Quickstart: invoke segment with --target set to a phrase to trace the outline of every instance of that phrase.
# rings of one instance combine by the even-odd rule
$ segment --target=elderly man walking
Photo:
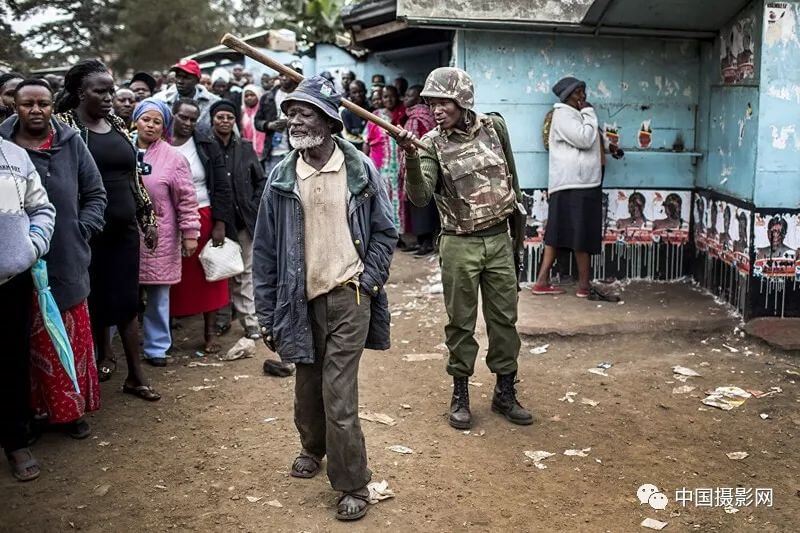
[[[373,164],[347,141],[335,135],[344,127],[337,111],[341,100],[331,83],[320,76],[307,79],[282,101],[281,110],[287,115],[289,139],[294,150],[273,170],[260,205],[254,240],[254,274],[257,315],[265,343],[286,362],[296,363],[295,422],[303,449],[292,465],[291,476],[310,479],[320,471],[322,458],[328,456],[327,473],[333,489],[343,492],[335,512],[338,520],[357,520],[367,513],[369,472],[365,444],[358,417],[358,365],[364,348],[386,350],[390,345],[389,335],[390,317],[384,286],[398,235],[392,220],[387,193]]]

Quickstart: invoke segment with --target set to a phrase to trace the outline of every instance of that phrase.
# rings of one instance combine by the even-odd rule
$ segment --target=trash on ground
[[[374,413],[366,411],[364,412],[359,412],[359,418],[365,420],[374,422],[386,425],[393,426],[397,424],[394,419],[387,415],[382,413]]]
[[[569,403],[574,403],[574,398],[577,394],[577,392],[567,391],[564,397],[560,398],[559,397],[559,401],[565,401]]]
[[[94,491],[93,491],[95,495],[100,496],[104,496],[107,494],[111,487],[111,485],[107,484],[103,484],[96,487],[95,487]]]
[[[399,406],[403,409],[408,410],[412,409],[412,406],[409,404],[402,404]]]
[[[167,487],[164,485],[158,484],[153,487],[162,490],[167,490]]]
[[[399,445],[392,445],[387,448],[388,450],[401,454],[413,454],[414,452],[412,449],[405,446]]]
[[[388,487],[388,483],[385,479],[379,482],[374,481],[368,484],[369,496],[370,504],[375,504],[380,501],[395,497],[394,492]]]
[[[584,405],[594,406],[598,406],[599,402],[588,398],[582,398],[580,403]]]
[[[731,506],[726,506],[725,505],[724,510],[727,514],[734,514],[740,511],[736,508]]]
[[[725,344],[723,344],[723,348],[724,347],[730,351],[732,353],[738,353],[739,351],[739,349],[733,347]]]
[[[690,392],[696,389],[696,387],[694,386],[684,385],[682,386],[675,387],[671,390],[673,394],[685,394]]]
[[[540,451],[525,451],[524,455],[533,461],[534,466],[538,469],[545,469],[548,467],[540,462],[547,458],[555,455],[555,453],[551,453],[546,451]]]
[[[483,383],[474,381],[468,381],[469,385],[477,387],[482,387],[483,385]]]
[[[783,392],[781,388],[776,386],[772,386],[769,391],[765,392],[758,390],[752,390],[748,389],[747,392],[751,394],[755,398],[762,398],[778,394]]]
[[[234,377],[234,381],[238,381],[242,379],[246,379],[252,377],[249,375],[235,375]]]
[[[702,375],[692,369],[686,367],[680,366],[674,366],[672,370],[674,374],[690,377],[699,377]]]
[[[724,387],[718,387],[711,392],[707,397],[702,400],[703,404],[718,408],[727,411],[739,406],[743,404],[747,399],[751,397],[750,393],[738,387],[732,386],[726,386]]]
[[[663,522],[651,518],[647,518],[642,521],[640,525],[647,528],[655,530],[661,530],[665,528],[668,524],[668,522]]]
[[[766,420],[770,418],[770,415],[766,413],[762,413],[759,415],[762,420]]]
[[[569,449],[564,451],[563,454],[566,456],[588,457],[588,452],[592,449],[590,448],[579,449]]]
[[[550,345],[551,344],[546,344],[539,346],[535,347],[530,350],[530,353],[536,355],[540,355],[546,353]]]
[[[109,446],[110,444],[110,442],[106,441],[102,441],[98,443],[98,446],[103,447]]]
[[[278,420],[278,418],[276,417],[269,417],[262,420],[263,423],[270,423]]]
[[[600,368],[605,370],[610,369],[613,365],[613,363],[607,362],[602,362],[597,365],[597,368]]]
[[[187,367],[189,368],[202,367],[222,367],[225,366],[221,363],[208,363],[193,361],[188,363]]]
[[[444,358],[444,354],[440,353],[410,353],[402,356],[402,361],[412,362],[419,361],[440,360]]]
[[[261,500],[262,498],[263,497],[250,496],[246,496],[247,501],[251,503],[255,503]]]
[[[748,452],[739,451],[737,452],[730,452],[726,453],[726,455],[729,459],[734,460],[741,460],[746,458],[750,455],[749,454]]]
[[[440,283],[436,283],[429,285],[423,286],[422,289],[423,292],[429,294],[443,294],[443,285],[440,281]]]
[[[278,508],[282,508],[284,506],[277,500],[271,500],[266,502],[267,505]]]
[[[603,368],[591,368],[587,370],[590,373],[598,375],[605,377],[608,377],[608,375]]]
[[[238,340],[223,356],[222,352],[217,358],[224,361],[231,361],[246,358],[251,358],[255,356],[256,348],[255,340],[244,337]]]
[[[203,386],[196,386],[190,387],[190,390],[196,392],[204,390],[213,389],[217,387],[214,385],[205,385]]]

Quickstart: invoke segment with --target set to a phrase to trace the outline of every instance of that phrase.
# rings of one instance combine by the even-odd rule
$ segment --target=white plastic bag
[[[229,278],[242,273],[244,270],[244,266],[241,249],[239,244],[227,238],[225,238],[222,246],[214,246],[212,240],[209,240],[201,252],[199,258],[203,268],[205,275],[207,281],[212,282]]]

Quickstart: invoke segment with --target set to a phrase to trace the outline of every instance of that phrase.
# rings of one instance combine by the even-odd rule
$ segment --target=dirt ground
[[[81,442],[56,434],[45,435],[33,448],[44,469],[39,480],[24,485],[0,475],[0,531],[268,531],[273,532],[384,531],[647,531],[639,525],[646,516],[670,523],[665,531],[800,531],[800,460],[794,434],[800,434],[799,359],[728,331],[715,336],[691,334],[620,335],[525,339],[520,362],[520,400],[537,416],[534,426],[516,428],[489,411],[493,377],[479,360],[471,389],[475,426],[468,435],[450,428],[445,421],[452,386],[442,360],[403,361],[403,354],[442,353],[444,314],[441,296],[422,294],[436,263],[398,255],[389,291],[394,317],[392,350],[365,353],[361,363],[361,410],[387,414],[397,421],[394,427],[362,420],[374,480],[387,480],[396,497],[374,505],[365,520],[345,526],[332,519],[336,497],[323,474],[312,480],[296,480],[287,474],[299,445],[292,419],[293,379],[266,378],[260,369],[267,350],[259,345],[259,356],[214,367],[189,367],[189,362],[216,362],[195,356],[201,333],[199,320],[185,321],[176,334],[176,356],[166,369],[146,368],[164,399],[152,405],[120,393],[125,366],[103,388],[103,408],[89,417],[94,435]],[[741,506],[737,512],[674,502],[676,490],[688,488],[772,488],[773,507]],[[727,384],[764,391],[779,386],[781,393],[752,399],[728,412],[702,405],[703,391]],[[647,482],[655,485],[670,499],[666,510],[655,510],[636,499],[637,488]],[[673,378],[673,365],[688,366],[703,375],[681,383]],[[538,468],[523,452],[540,450],[555,453]],[[613,363],[606,378],[586,371],[605,361]],[[388,449],[392,444],[410,447],[415,453],[404,456]],[[237,341],[238,327],[223,339],[226,348]],[[565,449],[588,449],[585,457],[564,455]],[[544,355],[530,354],[531,347],[551,344]],[[696,386],[692,393],[674,394],[674,386]],[[726,452],[749,452],[744,460],[728,459]],[[193,386],[213,386],[193,392]]]

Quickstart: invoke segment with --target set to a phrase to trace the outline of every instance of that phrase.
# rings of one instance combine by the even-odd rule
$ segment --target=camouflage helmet
[[[472,80],[466,72],[460,69],[451,67],[443,67],[433,70],[428,76],[424,88],[420,95],[422,98],[441,98],[454,100],[458,106],[464,109],[471,109],[474,105],[474,88]]]

